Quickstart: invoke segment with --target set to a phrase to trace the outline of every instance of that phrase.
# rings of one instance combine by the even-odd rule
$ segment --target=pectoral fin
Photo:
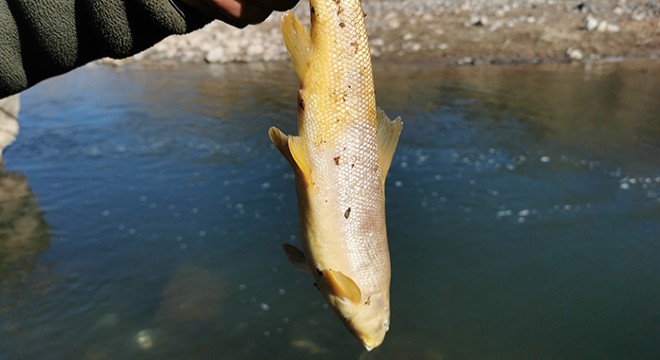
[[[288,12],[283,15],[281,22],[281,29],[284,41],[296,72],[300,80],[302,81],[308,68],[308,62],[312,45],[312,41],[309,32],[301,23],[294,13]]]
[[[305,181],[310,180],[310,170],[306,148],[306,146],[302,138],[296,136],[286,135],[281,131],[275,127],[271,127],[269,130],[269,137],[275,146],[287,160],[293,168],[299,170]]]
[[[288,260],[299,270],[310,273],[309,267],[307,263],[306,258],[302,250],[295,246],[287,243],[282,245]]]
[[[377,113],[378,138],[379,148],[379,157],[382,173],[384,183],[396,149],[403,124],[401,118],[399,117],[392,121],[389,119],[382,109],[378,108]]]
[[[338,271],[328,270],[321,271],[323,278],[328,285],[330,290],[335,296],[346,299],[354,303],[359,303],[362,297],[360,288],[358,286],[352,279]]]

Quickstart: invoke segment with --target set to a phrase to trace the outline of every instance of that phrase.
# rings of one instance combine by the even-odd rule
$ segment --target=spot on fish
[[[370,305],[371,303],[371,297],[370,295],[366,301],[365,301],[364,305]]]
[[[338,157],[334,157],[333,159],[336,165],[339,165],[340,156],[336,156]]]
[[[298,106],[300,110],[304,110],[305,108],[304,99],[303,101],[302,97],[299,97],[298,100]]]
[[[316,270],[318,275],[318,276],[322,277],[323,275],[322,271],[321,270],[317,268]]]
[[[352,165],[351,163],[351,168],[354,168],[355,166],[354,162]]]
[[[363,13],[363,17],[366,17],[367,15],[363,10],[362,15]]]
[[[350,206],[344,213],[345,220],[346,219],[348,219],[350,215],[351,210]]]
[[[340,22],[339,25],[342,29],[343,28],[345,27],[345,23],[344,22]]]
[[[350,45],[354,47],[354,51],[356,55],[357,54],[359,49],[359,45],[358,42],[352,42]]]
[[[337,13],[336,11],[337,15],[339,15],[343,12],[343,8],[340,6],[338,6]]]

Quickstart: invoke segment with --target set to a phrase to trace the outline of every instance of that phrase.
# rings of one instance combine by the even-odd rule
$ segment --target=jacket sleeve
[[[211,21],[182,4],[171,0],[0,0],[0,98],[19,92],[47,78],[67,72],[86,63],[103,57],[122,58],[138,53],[172,34],[183,34],[197,29]]]

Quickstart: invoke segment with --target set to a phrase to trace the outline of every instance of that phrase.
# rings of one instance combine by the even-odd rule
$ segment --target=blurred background
[[[159,47],[128,61],[97,63],[42,83],[22,94],[19,138],[3,152],[4,167],[0,174],[0,359],[528,359],[654,359],[660,357],[660,260],[660,64],[657,60],[657,5],[653,2],[617,2],[501,1],[423,1],[419,2],[365,1],[375,54],[374,71],[379,104],[391,116],[402,116],[405,128],[387,181],[388,232],[392,259],[392,326],[383,346],[367,354],[324,303],[308,275],[294,270],[281,252],[280,243],[299,241],[293,173],[267,138],[267,129],[274,124],[291,134],[296,129],[297,79],[288,61],[280,61],[283,48],[273,19],[239,34],[235,41],[259,37],[280,56],[247,58],[250,44],[191,51],[189,59],[177,46],[170,57],[160,56]],[[197,35],[166,40],[177,44],[214,33],[218,41],[239,33],[214,23]],[[559,16],[569,24],[566,37],[553,32]],[[509,46],[492,47],[495,35],[510,39]],[[224,49],[217,61],[209,60],[209,51]],[[599,23],[590,31],[588,16]]]

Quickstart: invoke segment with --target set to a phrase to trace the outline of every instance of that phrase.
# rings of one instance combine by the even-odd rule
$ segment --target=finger
[[[285,11],[293,8],[298,2],[298,0],[248,0],[251,2],[265,8],[280,11]]]
[[[243,27],[248,24],[257,24],[262,22],[273,12],[266,7],[243,0],[213,0],[217,7],[226,15],[235,19],[231,25],[238,24],[243,24]]]
[[[258,24],[262,22],[269,17],[273,10],[256,4],[245,2],[242,8],[242,12],[240,18],[250,24]]]
[[[217,11],[215,17],[217,19],[239,29],[242,29],[249,25],[248,23],[244,21],[228,15],[220,11]]]

